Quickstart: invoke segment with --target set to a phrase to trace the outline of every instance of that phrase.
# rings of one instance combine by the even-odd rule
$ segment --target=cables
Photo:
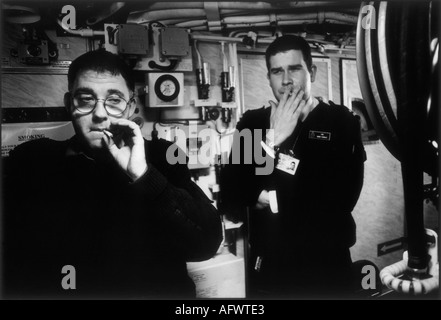
[[[67,32],[71,34],[80,36],[85,37],[103,36],[105,35],[105,31],[96,31],[91,29],[87,29],[73,30],[69,28],[59,19],[57,19],[57,22],[60,27]]]
[[[177,64],[178,64],[178,60],[171,60],[170,58],[170,64],[167,66],[162,66],[158,64],[154,61],[153,60],[149,61],[148,66],[153,69],[157,69],[163,71],[171,71],[176,68]]]

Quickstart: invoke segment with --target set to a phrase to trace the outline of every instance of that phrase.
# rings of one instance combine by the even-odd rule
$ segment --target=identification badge
[[[281,153],[279,153],[279,158],[276,167],[278,169],[288,173],[292,175],[295,175],[297,169],[299,164],[300,160],[288,155]]]

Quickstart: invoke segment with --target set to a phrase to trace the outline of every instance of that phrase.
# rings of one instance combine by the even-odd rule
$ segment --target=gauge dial
[[[155,86],[156,87],[154,87],[156,95],[162,100],[168,102],[172,101],[178,97],[180,90],[180,86],[178,80],[173,76],[169,74],[168,74],[160,76],[156,81]]]

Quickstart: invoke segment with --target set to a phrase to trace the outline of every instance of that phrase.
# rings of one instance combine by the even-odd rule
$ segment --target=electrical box
[[[49,55],[48,44],[46,40],[38,40],[21,43],[18,47],[18,54],[20,62],[25,64],[34,65],[40,65],[49,64]]]
[[[118,26],[117,39],[118,54],[146,55],[149,53],[149,31],[147,26],[140,25],[134,24],[122,24]]]
[[[161,54],[165,57],[175,57],[173,58],[183,57],[187,56],[190,52],[189,33],[185,30],[180,28],[169,27],[158,30],[160,31],[159,37],[161,50]]]
[[[148,93],[148,100],[146,104],[150,107],[180,107],[184,105],[184,77],[183,73],[147,73]]]
[[[193,60],[191,48],[189,44],[189,37],[188,32],[183,29],[179,31],[166,31],[163,33],[164,28],[161,24],[152,22],[150,31],[147,26],[132,27],[132,24],[124,24],[122,30],[122,35],[119,34],[121,25],[115,24],[104,24],[104,45],[106,50],[115,54],[130,54],[131,51],[139,52],[137,62],[133,69],[139,71],[174,72],[193,71]],[[173,68],[167,69],[171,64],[170,58],[174,59],[178,62]],[[174,55],[165,54],[161,53],[162,42],[165,46],[165,51]],[[176,39],[177,35],[180,36],[185,32],[183,39]],[[134,44],[129,43],[132,36],[135,40]],[[170,43],[170,40],[176,41],[176,44]],[[120,52],[120,47],[125,50]],[[140,53],[146,48],[146,52]],[[181,55],[186,52],[186,55]],[[121,45],[118,43],[125,43]]]

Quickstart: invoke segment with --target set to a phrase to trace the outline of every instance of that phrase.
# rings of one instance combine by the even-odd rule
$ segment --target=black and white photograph
[[[207,1],[117,1],[103,0],[23,1],[1,0],[1,179],[0,208],[1,212],[0,287],[2,300],[122,300],[167,301],[168,316],[220,317],[234,315],[271,316],[270,302],[304,300],[439,300],[439,154],[440,134],[439,71],[440,1]]]

